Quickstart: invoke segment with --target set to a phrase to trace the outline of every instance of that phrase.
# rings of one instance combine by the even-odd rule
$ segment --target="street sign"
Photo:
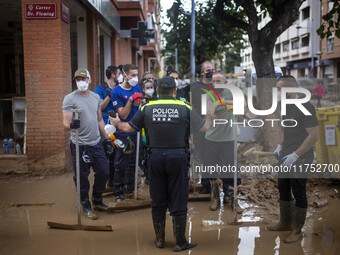
[[[147,22],[143,21],[138,21],[137,28],[138,29],[131,29],[131,38],[133,39],[137,39],[138,41],[138,45],[141,46],[147,46],[148,42],[148,39],[154,39],[155,35],[155,30],[153,29],[147,29]]]
[[[57,15],[57,11],[56,4],[54,3],[40,3],[42,4],[34,3],[26,3],[25,6],[25,18],[28,19],[56,19]]]
[[[67,23],[69,24],[70,22],[70,13],[69,8],[65,5],[61,3],[61,19]]]

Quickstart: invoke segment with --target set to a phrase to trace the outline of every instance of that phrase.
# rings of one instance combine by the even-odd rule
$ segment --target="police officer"
[[[207,114],[204,120],[195,111],[191,111],[191,106],[182,101],[175,99],[176,91],[176,83],[172,77],[166,77],[159,80],[157,91],[160,96],[158,100],[151,101],[143,106],[129,122],[122,122],[117,118],[110,118],[111,122],[120,130],[124,132],[131,132],[145,128],[148,145],[150,149],[150,158],[148,166],[150,177],[150,191],[153,223],[156,236],[155,244],[157,248],[163,248],[165,241],[165,223],[166,211],[168,207],[173,220],[173,230],[176,244],[173,250],[177,252],[195,247],[197,243],[188,243],[185,236],[188,195],[188,177],[187,158],[188,138],[191,126],[194,131],[205,131],[210,128],[215,106],[211,103],[208,104]]]

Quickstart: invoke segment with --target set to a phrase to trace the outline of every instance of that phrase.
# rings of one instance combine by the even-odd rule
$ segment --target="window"
[[[285,41],[287,42],[283,42],[282,47],[283,45],[283,52],[285,52],[289,51],[289,41]]]
[[[310,7],[309,6],[305,8],[302,10],[302,20],[308,19],[310,16]]]
[[[299,47],[299,40],[297,37],[295,40],[294,38],[291,42],[291,48],[294,49],[298,49]]]
[[[332,36],[327,39],[326,51],[327,53],[329,52],[333,52],[334,50],[334,32],[332,32]]]
[[[276,44],[275,49],[275,53],[277,54],[281,52],[281,44]]]
[[[334,6],[334,2],[328,2],[328,13],[332,10]],[[334,14],[332,17],[332,20],[334,20]]]
[[[309,34],[306,36],[302,37],[301,42],[301,47],[309,46]]]

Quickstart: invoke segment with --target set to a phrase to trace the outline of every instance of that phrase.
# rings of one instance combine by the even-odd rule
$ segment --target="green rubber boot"
[[[277,224],[273,226],[269,226],[268,229],[268,230],[275,231],[287,231],[292,230],[291,223],[292,225],[292,210],[294,205],[294,201],[284,201],[280,200],[280,222]]]
[[[219,208],[220,202],[220,192],[218,179],[214,180],[210,180],[211,188],[211,200],[209,208],[211,211],[215,211]]]
[[[295,206],[294,207],[293,213],[292,230],[289,236],[284,239],[284,242],[287,243],[293,243],[299,241],[302,237],[302,231],[301,233],[302,228],[304,225],[306,217],[307,212],[307,208],[303,208]]]

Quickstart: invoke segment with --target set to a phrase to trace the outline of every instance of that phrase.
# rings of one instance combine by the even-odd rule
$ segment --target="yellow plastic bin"
[[[340,131],[338,127],[337,128],[340,116],[340,106],[335,106],[337,107],[333,107],[329,108],[327,113],[326,114],[326,120],[324,121],[325,135],[325,145],[327,146],[328,158],[328,163],[331,164],[340,164]]]
[[[316,160],[318,164],[328,164],[329,160],[327,148],[325,142],[325,130],[324,123],[327,119],[326,113],[327,113],[328,108],[320,108],[316,110],[316,115],[318,120],[319,138],[317,142],[316,143]]]

